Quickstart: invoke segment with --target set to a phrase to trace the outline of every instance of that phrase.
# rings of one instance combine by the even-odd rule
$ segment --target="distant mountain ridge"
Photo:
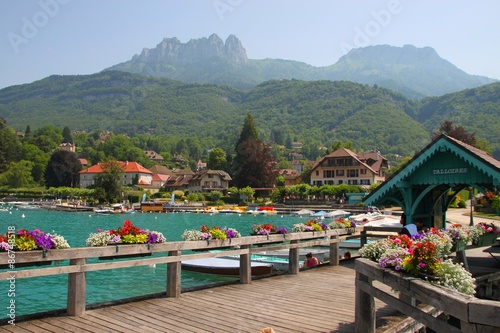
[[[370,46],[351,50],[332,66],[316,67],[298,61],[278,59],[248,59],[245,48],[236,36],[230,34],[225,42],[215,33],[207,38],[193,39],[184,44],[176,38],[166,38],[153,49],[145,48],[140,54],[133,56],[131,60],[116,65],[104,70],[115,70],[194,83],[214,83],[220,85],[227,85],[243,89],[251,89],[263,82],[276,79],[321,80],[346,80],[359,83],[376,84],[399,92],[410,98],[422,98],[428,96],[437,96],[495,82],[496,80],[481,76],[469,75],[449,62],[439,57],[435,50],[429,47],[418,48],[411,45],[400,47],[385,45]]]
[[[213,34],[207,38],[193,39],[186,43],[182,43],[176,38],[164,38],[162,42],[152,49],[144,48],[141,54],[133,57],[132,61],[138,62],[151,63],[162,62],[183,63],[188,64],[216,57],[225,59],[233,63],[246,63],[248,60],[246,52],[238,38],[233,35],[229,35],[225,42],[215,34]]]

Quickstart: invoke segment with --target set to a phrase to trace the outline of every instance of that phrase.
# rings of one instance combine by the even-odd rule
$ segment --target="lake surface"
[[[16,230],[23,229],[33,230],[37,228],[45,232],[55,232],[63,236],[72,248],[85,246],[85,239],[99,228],[106,229],[117,229],[127,219],[138,227],[162,232],[168,241],[180,241],[182,233],[187,229],[198,229],[203,225],[235,228],[244,236],[250,235],[252,224],[269,223],[292,230],[293,224],[306,222],[310,217],[297,217],[286,215],[267,216],[261,215],[214,214],[178,213],[146,213],[102,215],[87,212],[81,213],[51,211],[43,210],[14,210],[10,212],[0,212],[0,233],[6,234],[8,226],[14,226]],[[166,263],[152,268],[147,266],[91,272],[87,272],[87,304],[91,304],[162,292],[166,292]],[[66,308],[67,295],[67,274],[62,275],[20,279],[16,279],[16,316]],[[222,281],[238,280],[237,278],[187,272],[182,271],[181,287],[186,288],[205,285]],[[0,308],[6,309],[10,299],[7,295],[9,288],[8,281],[0,281]],[[5,309],[0,318],[7,318]],[[98,259],[88,259],[91,264]]]

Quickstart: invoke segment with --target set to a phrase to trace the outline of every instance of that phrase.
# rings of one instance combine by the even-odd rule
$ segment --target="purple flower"
[[[201,240],[210,240],[212,237],[210,233],[202,233]]]
[[[8,243],[6,242],[1,242],[0,245],[0,249],[4,250],[5,251],[9,251],[7,250],[12,249]]]
[[[237,233],[232,230],[227,229],[226,232],[227,239],[228,238],[235,238],[236,234]]]
[[[34,238],[36,246],[38,247],[47,250],[52,248],[55,246],[53,240],[52,241],[52,236],[43,234],[43,233],[38,230],[34,230],[34,231],[30,233]]]
[[[289,231],[288,230],[287,228],[279,227],[278,229],[278,233],[281,234],[285,234]]]
[[[111,243],[119,243],[121,241],[121,237],[118,235],[115,236],[111,239]]]
[[[262,228],[256,232],[258,233],[256,234],[263,235],[268,235],[270,234],[270,230],[264,229],[266,228]],[[228,237],[230,238],[232,237],[229,237],[229,234]]]
[[[418,264],[418,267],[423,269],[424,268],[426,267],[426,264],[422,262]]]
[[[149,232],[148,235],[147,243],[156,243],[157,241],[158,236],[156,234]]]

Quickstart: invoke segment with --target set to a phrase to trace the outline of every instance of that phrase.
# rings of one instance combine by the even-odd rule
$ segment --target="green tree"
[[[117,201],[121,197],[122,187],[120,181],[120,174],[123,173],[123,170],[117,162],[113,160],[102,163],[103,172],[95,177],[95,184],[96,196],[101,200],[103,199],[109,202],[113,202]]]
[[[270,154],[270,147],[264,144],[259,140],[254,120],[249,113],[246,118],[238,141],[236,145],[236,155],[234,159],[233,171],[235,185],[240,188],[247,186],[256,187],[274,187],[277,173],[274,169],[274,160]]]
[[[226,154],[223,149],[219,148],[215,148],[210,151],[207,163],[207,168],[211,170],[225,170],[226,168],[227,163]]]
[[[7,170],[11,162],[19,161],[20,157],[21,144],[14,130],[8,127],[4,119],[0,118],[0,172]]]
[[[239,194],[244,196],[247,198],[246,201],[253,202],[253,197],[255,193],[255,191],[249,186],[242,188],[238,190]]]
[[[57,187],[61,186],[74,187],[79,183],[79,173],[81,170],[81,165],[75,153],[62,150],[57,150],[50,157],[45,174],[46,185],[50,187]]]
[[[35,183],[33,179],[32,174],[33,162],[29,161],[22,160],[18,162],[10,162],[8,169],[4,173],[0,174],[0,186],[7,186],[11,188],[30,187],[34,185]]]
[[[67,126],[66,125],[63,129],[62,135],[63,137],[63,143],[72,143],[74,142],[70,128]]]
[[[44,152],[35,145],[31,144],[24,144],[22,147],[22,159],[31,161],[33,164],[32,174],[35,181],[40,184],[44,184],[45,180],[45,172],[50,158],[49,154]]]
[[[222,192],[216,190],[209,192],[209,196],[210,200],[216,204],[218,204],[219,200],[221,199],[223,195]]]

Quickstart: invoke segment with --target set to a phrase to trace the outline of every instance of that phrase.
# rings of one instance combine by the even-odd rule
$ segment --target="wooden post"
[[[465,249],[461,249],[456,252],[456,256],[457,260],[459,263],[463,263],[464,268],[468,271],[469,271],[469,267],[466,255]]]
[[[300,269],[299,260],[299,248],[290,248],[289,253],[289,273],[292,274],[298,274]],[[300,242],[297,240],[293,240],[289,242],[291,243],[289,244],[296,244]]]
[[[355,294],[355,328],[356,332],[361,333],[375,333],[376,324],[375,307],[374,297],[357,286],[356,285]],[[372,286],[372,279],[363,274],[356,272],[356,283],[366,283]]]
[[[367,244],[367,235],[366,230],[363,229],[360,234],[360,243],[361,247],[362,247]]]
[[[181,289],[181,261],[176,261],[178,262],[167,263],[167,289],[166,287],[167,293],[166,297],[178,298],[180,297]],[[181,252],[180,250],[168,251],[168,256],[180,256]]]
[[[75,273],[68,273],[68,285],[67,308],[67,312],[69,316],[82,316],[85,314],[86,300],[86,272],[79,272]],[[86,259],[84,258],[79,259],[70,259],[70,265],[86,265]]]
[[[240,254],[240,283],[243,284],[250,284],[251,282],[251,256],[248,252],[244,254]],[[244,249],[249,249],[251,245],[242,245],[241,248]]]
[[[335,266],[339,265],[339,253],[340,243],[338,242],[334,242],[336,243],[330,243],[329,250],[330,248],[330,252],[329,265],[331,266]],[[339,236],[337,234],[336,236],[332,236],[329,238],[334,239],[338,239]]]

